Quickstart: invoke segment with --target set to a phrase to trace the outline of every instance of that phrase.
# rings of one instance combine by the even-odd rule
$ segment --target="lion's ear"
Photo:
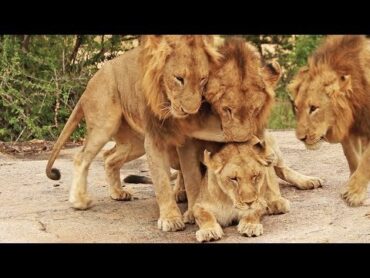
[[[292,102],[295,99],[298,93],[300,87],[303,81],[304,77],[307,73],[309,70],[310,69],[306,66],[304,67],[302,67],[294,77],[288,85],[287,88],[288,94]]]
[[[274,61],[273,62],[266,64],[263,68],[263,73],[265,82],[267,82],[270,86],[274,88],[280,79],[282,72],[281,68],[278,62]]]
[[[205,164],[207,168],[214,171],[216,174],[220,172],[222,170],[223,166],[224,165],[220,159],[217,159],[217,157],[212,157],[210,152],[208,150],[204,150],[204,166]]]
[[[270,145],[266,143],[264,139],[261,139],[255,136],[251,138],[251,142],[253,147],[254,153],[253,155],[255,158],[261,165],[266,166],[270,166],[276,159],[277,158],[273,149]]]
[[[221,62],[223,55],[219,52],[217,48],[214,44],[214,40],[213,36],[209,35],[203,35],[202,38],[204,46],[205,51],[211,63],[216,64],[214,65],[219,65]]]
[[[207,150],[205,148],[204,153],[204,164],[208,167],[210,167],[211,161],[211,153]]]
[[[346,92],[346,93],[351,91],[352,89],[351,75],[343,75],[339,77],[339,82],[341,90],[341,91]]]
[[[257,137],[258,136],[252,135],[251,139],[250,140],[251,145],[252,145],[255,150],[261,151],[265,150],[266,145],[264,140]]]

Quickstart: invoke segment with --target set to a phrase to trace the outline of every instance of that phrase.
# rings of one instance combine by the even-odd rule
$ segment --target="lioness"
[[[170,184],[170,166],[169,149],[174,148],[185,140],[185,135],[191,136],[196,131],[195,137],[206,140],[223,140],[224,136],[217,117],[201,108],[203,92],[207,83],[211,63],[216,63],[221,56],[213,46],[211,36],[147,36],[138,47],[108,62],[92,77],[54,146],[46,168],[46,175],[52,179],[60,179],[60,172],[52,166],[63,145],[84,116],[87,126],[87,137],[83,147],[74,160],[74,175],[69,200],[75,209],[87,209],[92,202],[87,193],[87,175],[89,166],[94,158],[104,145],[112,138],[116,141],[115,147],[105,153],[105,169],[111,197],[116,200],[131,200],[131,194],[122,188],[120,180],[120,169],[125,162],[138,158],[146,152],[160,213],[158,227],[164,231],[177,231],[185,227]],[[203,116],[200,121],[197,114],[199,110]]]
[[[370,138],[370,41],[365,36],[351,35],[343,36],[328,36],[319,48],[308,58],[308,66],[302,68],[293,79],[288,88],[294,101],[297,121],[296,134],[297,138],[303,142],[308,149],[318,149],[322,140],[331,143],[341,143],[348,162],[351,176],[341,192],[342,198],[351,206],[359,206],[366,197],[368,183],[370,179],[370,146],[367,142]]]
[[[221,238],[223,234],[221,226],[228,226],[238,220],[238,230],[241,234],[249,237],[254,236],[260,236],[263,232],[263,227],[260,221],[262,216],[267,213],[273,214],[284,213],[288,212],[290,207],[289,201],[282,197],[274,170],[270,165],[276,163],[274,151],[270,147],[269,143],[263,143],[255,138],[246,143],[232,143],[226,144],[219,150],[212,154],[207,150],[204,151],[204,163],[208,168],[202,180],[200,191],[193,208],[195,220],[200,229],[196,233],[196,239],[201,242],[206,241],[217,240]]]

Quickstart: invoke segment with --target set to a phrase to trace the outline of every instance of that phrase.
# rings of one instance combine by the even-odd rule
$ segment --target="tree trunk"
[[[29,50],[29,45],[31,37],[30,35],[24,35],[23,38],[21,45],[21,48],[24,53],[28,52]]]
[[[69,67],[73,64],[77,56],[78,52],[78,51],[83,41],[83,35],[77,35],[75,44],[72,52],[70,56],[69,61],[68,63]]]

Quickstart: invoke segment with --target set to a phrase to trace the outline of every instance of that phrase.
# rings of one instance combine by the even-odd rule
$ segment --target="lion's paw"
[[[197,241],[202,242],[206,242],[213,241],[221,239],[224,234],[222,229],[220,225],[218,223],[215,227],[211,228],[203,229],[199,229],[196,233],[196,237]]]
[[[69,201],[72,205],[73,208],[79,210],[85,210],[91,207],[92,205],[92,200],[86,195],[80,195],[78,198],[74,197],[70,197]]]
[[[268,204],[268,213],[271,214],[283,214],[289,212],[290,208],[290,201],[282,197],[278,199],[273,201]]]
[[[307,190],[314,189],[320,187],[324,184],[324,180],[321,179],[316,177],[306,176],[300,182],[296,184],[297,188],[301,189],[302,190]]]
[[[195,220],[194,215],[192,210],[188,210],[184,213],[183,218],[184,223],[194,224],[195,222]]]
[[[110,196],[113,200],[124,201],[128,201],[132,200],[132,194],[122,189],[119,190],[115,189],[111,192]]]
[[[182,219],[181,213],[179,216],[171,217],[163,217],[159,218],[158,223],[158,228],[163,231],[167,232],[171,232],[183,230],[185,229],[185,225]]]
[[[364,188],[351,185],[351,183],[350,183],[344,187],[341,191],[341,196],[344,200],[349,206],[361,206],[366,197],[367,189],[365,186]]]
[[[261,224],[250,223],[240,222],[238,226],[238,232],[244,236],[251,237],[259,236],[263,234],[263,225]]]

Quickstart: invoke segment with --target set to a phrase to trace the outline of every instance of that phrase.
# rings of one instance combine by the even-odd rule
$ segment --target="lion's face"
[[[316,73],[310,73],[308,69],[301,70],[289,86],[289,90],[294,99],[294,107],[297,121],[296,134],[297,138],[303,142],[308,149],[319,149],[323,140],[333,143],[340,142],[345,134],[341,129],[343,128],[343,123],[342,119],[338,113],[340,110],[338,106],[345,107],[346,103],[345,98],[346,92],[350,86],[350,81],[348,76],[340,76],[328,68],[314,71]]]
[[[203,92],[208,81],[209,65],[208,57],[203,49],[194,48],[186,44],[179,43],[179,45],[174,46],[175,49],[169,57],[163,71],[163,83],[165,90],[165,92],[170,104],[170,111],[173,116],[179,118],[183,118],[190,114],[195,114],[199,109],[201,104]]]
[[[268,159],[264,159],[266,154],[263,147],[259,143],[255,145],[248,143],[241,144],[229,144],[220,151],[211,156],[209,152],[205,151],[205,158],[204,160],[208,170],[213,172],[221,189],[233,202],[235,208],[245,211],[266,210],[266,203],[263,197],[261,189],[266,175],[266,166],[271,164],[271,155]],[[264,161],[263,165],[260,161]]]
[[[226,51],[232,52],[227,54],[226,59],[216,70],[211,72],[210,78],[205,97],[212,105],[220,117],[222,123],[222,127],[228,140],[231,141],[243,142],[249,139],[254,134],[259,134],[265,125],[274,95],[273,89],[280,76],[280,66],[276,63],[262,67],[259,54],[251,46],[237,40],[225,46]]]
[[[213,46],[211,36],[149,36],[144,44],[144,56],[149,56],[147,64],[142,64],[145,71],[143,82],[143,87],[146,92],[147,99],[153,110],[160,118],[166,118],[170,116],[177,118],[184,118],[190,114],[197,113],[201,105],[203,92],[208,82],[208,77],[210,69],[210,63],[217,63],[220,55]]]

